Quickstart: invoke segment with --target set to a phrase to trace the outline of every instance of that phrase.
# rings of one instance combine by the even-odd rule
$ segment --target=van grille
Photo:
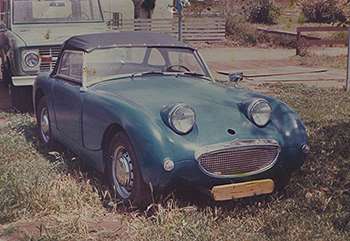
[[[39,48],[39,52],[41,56],[50,57],[52,57],[52,62],[41,62],[40,67],[40,71],[51,71],[54,67],[56,63],[58,55],[59,55],[60,51],[60,46],[51,46],[47,47],[41,47]]]

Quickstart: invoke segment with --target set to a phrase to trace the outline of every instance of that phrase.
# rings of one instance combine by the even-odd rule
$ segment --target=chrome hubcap
[[[43,108],[41,111],[41,133],[44,141],[46,144],[49,140],[49,119],[48,112],[46,108]]]
[[[133,175],[133,168],[131,158],[129,154],[125,148],[121,146],[118,146],[115,151],[113,157],[112,167],[114,171],[114,182],[116,187],[115,187],[118,193],[121,197],[126,199],[130,196],[133,185],[134,176]]]

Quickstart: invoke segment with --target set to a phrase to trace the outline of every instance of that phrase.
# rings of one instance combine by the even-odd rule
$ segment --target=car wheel
[[[126,133],[121,131],[114,135],[109,146],[107,159],[107,171],[110,184],[114,190],[117,198],[121,200],[125,205],[145,209],[151,202],[151,193],[149,188],[144,183],[138,163],[135,152],[129,139]]]
[[[36,116],[38,125],[39,133],[39,138],[42,143],[47,147],[51,147],[54,143],[54,139],[52,135],[50,119],[49,112],[47,104],[46,96],[42,96],[40,100],[37,107]]]

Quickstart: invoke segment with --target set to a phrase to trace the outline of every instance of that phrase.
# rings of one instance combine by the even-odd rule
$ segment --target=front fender
[[[55,124],[54,119],[53,107],[52,94],[53,81],[54,80],[49,77],[49,73],[40,73],[36,78],[33,85],[33,93],[32,91],[33,102],[34,112],[36,116],[36,111],[37,105],[40,100],[40,98],[44,95],[46,96],[49,109],[50,113],[49,112],[50,116],[52,125]]]
[[[160,129],[155,120],[152,119],[136,106],[124,99],[99,91],[92,90],[87,92],[85,96],[82,115],[83,127],[83,144],[85,148],[95,151],[103,149],[108,147],[103,146],[103,141],[104,133],[111,124],[116,124],[122,127],[129,137],[135,150],[141,171],[144,181],[147,185],[150,183],[156,188],[160,188],[166,185],[171,179],[171,173],[167,172],[163,169],[163,164],[168,156],[164,143],[164,135],[162,135]]]
[[[3,40],[2,46],[1,46],[8,57],[8,70],[11,70],[13,76],[21,75],[25,75],[22,70],[21,65],[21,53],[20,49],[26,46],[26,44],[23,39],[10,30],[7,30],[3,35],[2,41]]]

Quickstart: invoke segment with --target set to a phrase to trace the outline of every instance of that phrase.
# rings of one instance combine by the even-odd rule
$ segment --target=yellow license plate
[[[214,198],[214,200],[219,201],[229,200],[233,199],[253,196],[265,194],[272,193],[274,189],[274,181],[270,179],[262,179],[264,180],[259,180],[239,183],[229,184],[217,186],[214,186],[211,191],[212,194]]]

